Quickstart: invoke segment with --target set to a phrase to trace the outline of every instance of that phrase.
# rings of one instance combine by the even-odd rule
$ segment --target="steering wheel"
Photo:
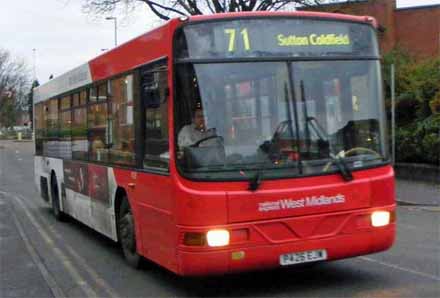
[[[354,155],[352,154],[358,152],[363,153],[369,153],[374,155],[380,158],[382,158],[382,156],[377,152],[371,149],[363,147],[354,147],[356,148],[352,148],[347,151],[341,150],[336,156],[336,158],[344,156],[347,156]],[[327,172],[332,164],[333,162],[333,160],[331,160],[323,167],[322,172]]]
[[[215,139],[215,138],[220,140],[222,143],[224,139],[222,136],[215,135],[211,135],[213,136],[209,136],[201,139],[195,143],[190,146],[191,147],[199,147],[200,144],[211,139]]]

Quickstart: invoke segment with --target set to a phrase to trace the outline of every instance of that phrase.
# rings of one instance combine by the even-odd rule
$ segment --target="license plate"
[[[327,254],[326,250],[322,249],[320,250],[315,250],[299,252],[286,254],[282,254],[279,259],[282,266],[289,265],[304,263],[313,262],[327,259]]]

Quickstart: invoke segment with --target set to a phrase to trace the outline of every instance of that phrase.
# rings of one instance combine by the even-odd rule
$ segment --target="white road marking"
[[[31,256],[32,260],[36,265],[43,277],[52,293],[55,298],[62,297],[67,297],[62,290],[58,285],[53,276],[49,272],[42,261],[35,249],[32,245],[29,239],[26,235],[22,226],[22,225],[17,218],[14,212],[12,212],[12,217],[14,221],[18,231],[21,237],[24,242],[26,248]]]
[[[429,274],[411,269],[399,266],[394,264],[376,260],[368,257],[360,257],[360,259],[370,262],[382,265],[388,267],[398,270],[417,275],[432,279],[438,281],[440,281],[440,277],[438,276]]]
[[[64,241],[64,246],[65,244],[67,250],[74,258],[91,276],[98,285],[107,293],[107,297],[119,297],[119,296],[113,288],[103,279],[99,276],[99,274],[88,265],[87,265],[86,261],[71,248],[72,247],[65,242]],[[57,233],[53,227],[49,225],[45,225],[48,229],[58,240],[62,241],[62,240],[61,236]]]
[[[75,282],[83,291],[88,297],[97,297],[96,293],[90,286],[81,276],[81,275],[78,271],[74,266],[72,262],[55,244],[53,240],[45,231],[43,227],[39,224],[35,218],[29,211],[22,201],[18,197],[5,192],[0,192],[14,199],[20,206],[29,220],[36,230],[41,236],[48,246],[50,246],[58,258],[72,277]]]
[[[423,207],[420,209],[427,211],[436,212],[440,212],[440,206],[430,206],[428,207]]]
[[[98,273],[89,266],[86,261],[71,248],[71,246],[66,243],[59,234],[47,221],[44,217],[37,216],[46,222],[44,227],[51,232],[55,237],[57,239],[63,242],[67,250],[74,258],[83,268],[94,280],[107,294],[106,297],[120,297],[116,292],[105,280],[100,277]],[[21,201],[28,201],[23,196],[19,195],[11,196],[21,204],[25,204]]]

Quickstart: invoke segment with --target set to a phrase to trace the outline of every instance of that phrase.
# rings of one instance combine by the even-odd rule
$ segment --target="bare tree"
[[[8,51],[0,48],[0,124],[7,127],[12,126],[15,119],[14,117],[18,111],[22,111],[26,109],[27,101],[27,95],[30,84],[30,73],[24,62],[13,59]]]
[[[329,0],[153,0],[84,0],[83,8],[86,13],[101,14],[108,14],[113,13],[116,9],[124,7],[126,11],[134,10],[139,5],[145,5],[156,15],[161,19],[166,20],[177,16],[198,15],[216,13],[231,12],[254,11],[281,10],[291,6],[299,5],[302,6],[308,6],[319,5],[323,3],[329,2]]]

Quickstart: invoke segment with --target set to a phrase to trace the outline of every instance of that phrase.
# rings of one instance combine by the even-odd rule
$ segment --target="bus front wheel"
[[[132,267],[136,269],[140,267],[141,258],[136,249],[136,240],[134,220],[132,212],[126,196],[122,201],[119,211],[118,222],[117,228],[118,228],[118,239],[122,248],[124,256],[128,264]]]

